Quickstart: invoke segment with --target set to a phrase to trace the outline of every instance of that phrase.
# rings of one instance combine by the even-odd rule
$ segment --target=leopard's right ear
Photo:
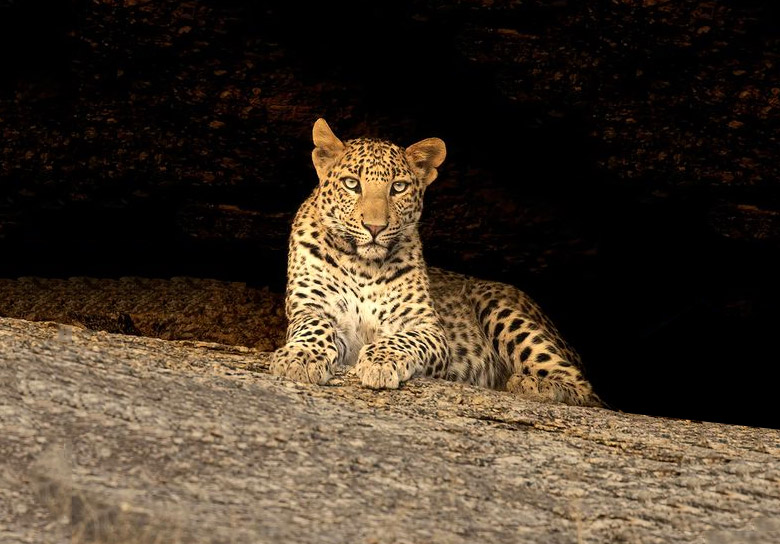
[[[312,159],[319,178],[321,182],[325,179],[329,171],[342,154],[345,146],[334,134],[324,119],[318,118],[313,127],[313,140],[315,147],[312,153]]]

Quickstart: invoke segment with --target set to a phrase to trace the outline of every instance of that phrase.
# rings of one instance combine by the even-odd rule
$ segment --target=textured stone
[[[780,536],[780,431],[650,417],[596,409],[533,402],[506,394],[452,383],[419,379],[394,392],[361,389],[350,376],[341,376],[329,387],[296,384],[267,375],[268,354],[243,347],[118,335],[49,323],[38,323],[0,318],[0,456],[3,460],[0,483],[0,541],[9,543],[72,542],[448,542],[776,542]]]
[[[131,277],[116,279],[103,279],[76,277],[65,280],[27,277],[16,280],[0,279],[0,315],[35,321],[47,320],[115,333],[142,335],[170,340],[199,340],[271,350],[282,345],[286,324],[282,296],[267,289],[252,288],[243,283],[181,277],[168,280]]]

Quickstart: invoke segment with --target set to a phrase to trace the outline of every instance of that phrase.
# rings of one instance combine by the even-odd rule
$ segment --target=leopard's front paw
[[[270,372],[275,375],[282,376],[298,381],[324,385],[332,377],[331,370],[331,362],[325,353],[316,352],[303,345],[291,343],[276,350],[273,355],[270,366]]]
[[[409,379],[414,373],[413,363],[410,355],[388,347],[375,344],[369,344],[362,347],[353,371],[361,380],[362,385],[375,389],[395,389],[399,387],[400,383]]]

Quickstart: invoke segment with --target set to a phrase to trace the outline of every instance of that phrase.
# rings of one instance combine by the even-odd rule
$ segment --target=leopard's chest
[[[391,306],[382,290],[370,285],[366,286],[350,285],[344,283],[338,293],[334,293],[329,302],[334,319],[338,344],[344,347],[340,357],[342,364],[351,365],[355,363],[360,349],[363,345],[372,343],[383,337],[393,334],[399,329],[388,317]]]

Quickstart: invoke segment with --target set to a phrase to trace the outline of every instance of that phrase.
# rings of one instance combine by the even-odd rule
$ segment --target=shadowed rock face
[[[780,535],[778,490],[780,431],[632,415],[600,409],[536,403],[502,393],[420,378],[395,391],[366,390],[345,376],[326,387],[296,384],[267,375],[268,354],[244,348],[116,335],[70,327],[0,318],[0,453],[4,463],[0,478],[0,533],[4,542],[35,543],[68,539],[74,542],[195,542],[515,542],[776,542]]]
[[[780,106],[777,13],[775,2],[621,1],[594,7],[586,2],[372,2],[337,8],[320,2],[305,17],[288,2],[194,1],[0,2],[0,46],[16,54],[3,56],[0,89],[0,276],[197,277],[241,282],[282,292],[287,232],[293,212],[316,182],[309,160],[311,122],[323,115],[342,136],[376,135],[407,144],[428,136],[442,136],[450,150],[439,179],[430,187],[421,228],[428,258],[437,265],[516,284],[538,298],[585,357],[599,390],[611,404],[630,410],[771,425],[771,380],[763,379],[775,351],[771,338],[778,326],[780,221],[776,151]],[[733,363],[737,360],[751,386],[734,389]]]
[[[148,336],[170,340],[189,340],[249,347],[269,352],[282,345],[286,328],[282,295],[263,289],[254,289],[243,284],[182,277],[167,280],[127,277],[116,280],[75,277],[67,279],[22,278],[18,280],[0,279],[0,315],[36,321],[51,321],[113,333]]]

